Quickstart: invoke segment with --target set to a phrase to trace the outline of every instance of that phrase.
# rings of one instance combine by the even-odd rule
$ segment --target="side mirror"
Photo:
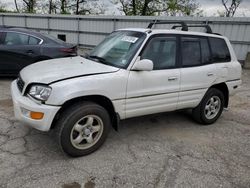
[[[141,59],[143,60],[136,61],[132,69],[132,70],[141,71],[149,71],[153,70],[153,62],[151,60],[147,59]]]

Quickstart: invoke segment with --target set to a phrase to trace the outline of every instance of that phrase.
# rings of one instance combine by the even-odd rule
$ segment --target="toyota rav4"
[[[224,108],[228,108],[229,96],[235,93],[241,82],[241,66],[237,59],[229,40],[225,37],[218,34],[213,34],[208,25],[188,25],[182,22],[170,23],[175,24],[172,29],[151,29],[154,24],[170,24],[166,22],[153,22],[145,29],[122,29],[113,32],[108,36],[86,56],[81,56],[49,60],[34,64],[24,68],[21,72],[17,80],[13,81],[11,86],[15,117],[26,124],[42,131],[48,131],[52,129],[56,131],[59,143],[64,152],[72,156],[81,156],[89,154],[99,148],[104,142],[111,128],[117,129],[120,120],[150,114],[183,109],[191,109],[194,120],[203,125],[212,124],[219,118]],[[205,27],[208,32],[194,32],[188,31],[188,27]],[[180,30],[174,29],[181,26]]]

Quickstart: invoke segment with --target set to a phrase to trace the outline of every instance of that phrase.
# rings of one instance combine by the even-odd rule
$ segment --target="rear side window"
[[[213,37],[209,38],[212,52],[212,56],[213,60],[215,63],[218,62],[227,62],[231,61],[231,58],[229,50],[226,43],[224,39],[216,38],[211,38]]]
[[[4,44],[9,45],[24,45],[28,44],[28,38],[30,38],[26,35],[18,33],[12,32],[7,32],[5,37]]]
[[[200,40],[198,38],[194,38],[182,37],[182,57],[182,63],[183,67],[192,66],[202,65],[201,64],[201,60],[202,62],[201,55],[201,49]]]
[[[3,44],[8,45],[35,45],[39,44],[41,40],[37,38],[24,34],[12,32],[7,32],[5,36],[5,39],[3,40]]]
[[[31,36],[29,36],[29,45],[35,45],[39,44],[41,40]]]

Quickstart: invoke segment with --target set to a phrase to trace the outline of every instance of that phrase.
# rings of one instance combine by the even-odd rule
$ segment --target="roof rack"
[[[182,28],[182,31],[188,31],[188,28],[186,23],[182,21],[160,21],[156,20],[154,21],[149,23],[149,24],[147,28],[151,29],[153,25],[160,24],[179,24],[182,26],[178,26]]]
[[[207,24],[202,24],[198,25],[187,25],[187,28],[192,27],[202,27],[206,28],[206,33],[213,33],[211,27]],[[171,28],[173,29],[175,29],[182,26],[176,25]]]

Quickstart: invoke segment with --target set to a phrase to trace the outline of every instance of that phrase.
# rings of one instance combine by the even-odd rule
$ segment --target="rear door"
[[[40,47],[39,43],[41,42],[41,39],[36,38],[32,36],[22,33],[10,31],[7,32],[4,32],[3,37],[3,41],[1,45],[0,46],[0,62],[1,66],[0,70],[2,74],[15,74],[19,72],[22,68],[34,62],[36,58],[40,55]]]
[[[216,68],[217,82],[224,82],[227,80],[228,74],[228,69],[230,66],[231,58],[229,50],[226,43],[224,39],[221,38],[209,37],[209,41],[210,41],[212,55],[213,61],[215,64]]]
[[[156,35],[151,38],[147,43],[144,49],[140,55],[140,59],[149,59],[153,61],[154,67],[152,71],[130,71],[128,81],[126,101],[126,118],[162,112],[175,110],[177,105],[178,96],[180,84],[180,70],[178,67],[178,53],[177,55],[178,47],[178,40],[176,36],[164,35]]]
[[[212,62],[210,46],[207,37],[192,36],[181,36],[181,54],[182,58],[181,79],[181,84],[179,97],[179,101],[177,107],[178,109],[187,108],[191,108],[197,106],[207,90],[213,83],[216,79],[215,72],[215,66]]]

